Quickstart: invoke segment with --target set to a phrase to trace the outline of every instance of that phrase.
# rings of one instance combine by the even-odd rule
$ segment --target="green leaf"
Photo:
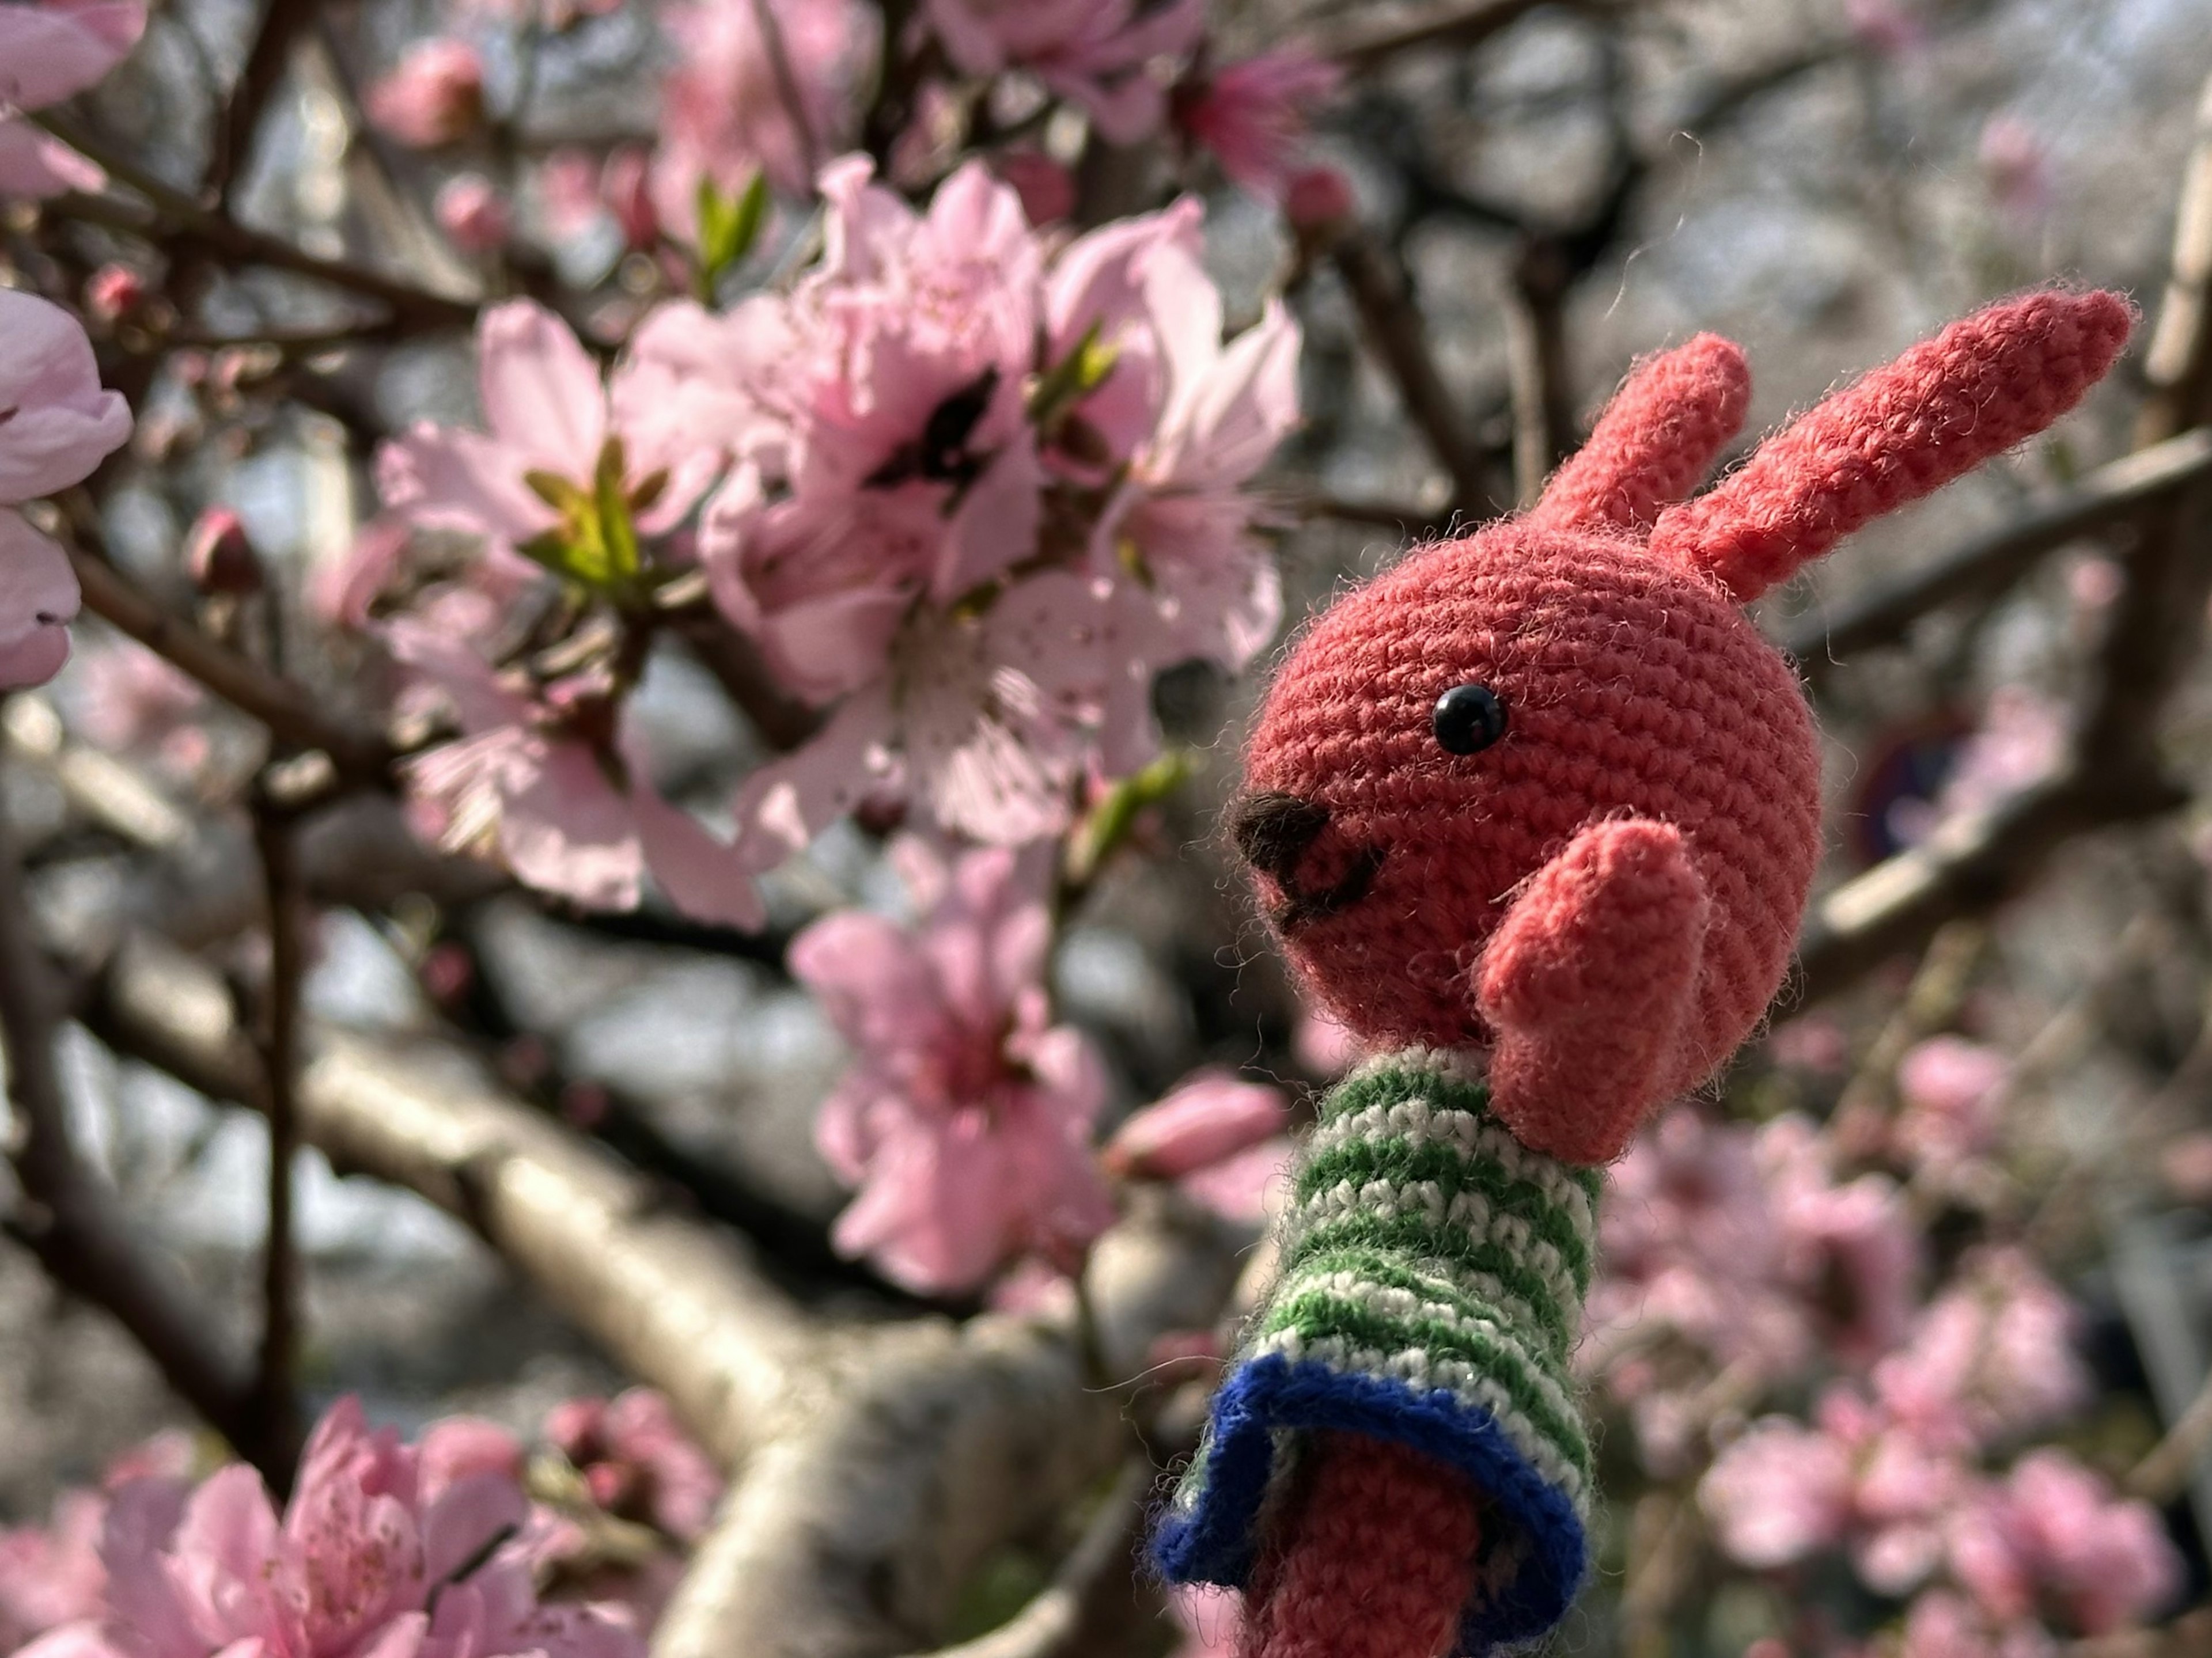
[[[602,552],[606,563],[605,584],[627,590],[634,586],[641,566],[641,551],[624,488],[625,459],[620,439],[610,436],[602,450],[595,477],[595,501]]]
[[[1114,783],[1070,838],[1065,867],[1066,879],[1075,887],[1086,886],[1114,851],[1126,840],[1141,811],[1164,800],[1194,773],[1195,763],[1188,751],[1176,750],[1163,754],[1139,771]]]
[[[1040,429],[1048,431],[1063,415],[1103,384],[1118,360],[1119,346],[1102,340],[1100,325],[1094,323],[1061,361],[1048,368],[1033,386],[1029,401],[1029,415]]]
[[[743,260],[752,249],[766,218],[769,197],[764,173],[756,173],[743,191],[734,197],[724,196],[710,178],[702,177],[697,194],[698,254],[702,289],[710,294],[724,273]]]
[[[533,469],[524,473],[525,483],[538,498],[566,518],[583,505],[587,499],[582,490],[567,478],[549,471]]]
[[[569,480],[548,472],[532,471],[525,477],[531,489],[560,513],[560,524],[520,544],[520,550],[543,566],[595,592],[627,603],[635,597],[643,561],[626,484],[627,459],[620,439],[610,436],[600,449],[589,491]]]

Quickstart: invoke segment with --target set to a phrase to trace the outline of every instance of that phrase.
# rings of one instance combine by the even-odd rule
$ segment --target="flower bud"
[[[392,71],[369,88],[363,100],[371,122],[398,142],[412,148],[430,149],[454,142],[471,131],[483,117],[483,64],[476,51],[464,41],[441,37],[422,41],[410,48]]]
[[[1163,1100],[1138,1111],[1122,1123],[1103,1151],[1103,1161],[1109,1169],[1125,1175],[1171,1179],[1217,1163],[1284,1132],[1288,1112],[1279,1090],[1240,1081],[1226,1070],[1211,1066],[1194,1072]]]
[[[1334,231],[1353,216],[1356,203],[1349,181],[1334,167],[1316,165],[1299,169],[1289,179],[1284,197],[1284,210],[1290,225],[1301,234],[1310,236]]]
[[[227,507],[215,506],[204,510],[188,532],[185,551],[186,571],[197,588],[204,593],[242,596],[258,592],[264,584],[262,566],[237,512]]]
[[[87,310],[96,318],[111,323],[137,308],[145,297],[144,283],[139,275],[124,264],[111,262],[100,267],[85,282],[84,299]]]
[[[437,192],[433,209],[439,225],[457,246],[468,253],[494,252],[507,243],[512,230],[512,215],[492,182],[479,173],[465,173],[449,179]]]

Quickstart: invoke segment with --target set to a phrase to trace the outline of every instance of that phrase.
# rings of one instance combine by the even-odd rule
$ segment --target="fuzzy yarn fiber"
[[[1171,1580],[1244,1586],[1261,1561],[1261,1518],[1289,1499],[1297,1437],[1317,1430],[1346,1431],[1400,1446],[1466,1481],[1480,1540],[1452,1598],[1462,1655],[1541,1633],[1565,1612],[1584,1574],[1592,1474],[1589,1447],[1568,1365],[1592,1268],[1600,1175],[1528,1150],[1489,1111],[1487,1089],[1443,1054],[1417,1051],[1370,1063],[1330,1091],[1294,1174],[1294,1203],[1282,1226],[1282,1274],[1214,1402],[1206,1441],[1165,1516],[1154,1544],[1157,1560]],[[1358,1529],[1358,1509],[1348,1509],[1346,1545]]]
[[[1281,668],[1251,737],[1237,833],[1285,951],[1310,995],[1375,1051],[1410,1045],[1490,1048],[1495,1111],[1529,1145],[1577,1162],[1609,1162],[1653,1108],[1706,1079],[1755,1027],[1783,978],[1820,849],[1820,768],[1813,725],[1794,671],[1737,607],[1847,532],[2007,448],[2071,407],[2118,355],[2132,314],[2115,295],[2033,293],[1960,322],[1807,413],[1705,496],[1680,504],[1741,420],[1748,380],[1738,348],[1707,335],[1642,366],[1530,513],[1415,554],[1323,613]],[[1439,697],[1463,684],[1485,687],[1504,709],[1503,734],[1475,751],[1448,751],[1431,723]]]

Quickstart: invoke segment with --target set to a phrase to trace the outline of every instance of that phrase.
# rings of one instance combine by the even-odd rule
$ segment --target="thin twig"
[[[270,950],[264,1039],[261,1054],[269,1160],[263,1287],[264,1320],[258,1367],[259,1392],[264,1408],[273,1415],[290,1404],[299,1338],[300,1266],[294,1218],[295,1177],[301,1139],[296,1099],[301,993],[304,974],[304,906],[294,823],[276,803],[257,790],[253,812],[255,839],[263,872]]]
[[[1463,510],[1490,517],[1503,507],[1492,492],[1489,468],[1437,367],[1424,322],[1404,273],[1394,257],[1370,236],[1356,229],[1339,240],[1332,254],[1358,313],[1367,343],[1398,387],[1405,411],[1453,483],[1455,506]]]
[[[1317,55],[1330,58],[1354,74],[1375,70],[1401,53],[1426,46],[1471,47],[1513,23],[1547,0],[1449,0],[1410,15],[1398,13],[1378,18],[1355,11],[1342,25],[1313,36],[1307,44]]]
[[[750,0],[755,22],[762,39],[776,87],[778,99],[793,129],[805,175],[811,181],[821,166],[820,142],[807,112],[801,82],[791,59],[781,20],[775,14],[772,0]]]
[[[325,714],[315,693],[218,644],[191,623],[165,611],[112,566],[77,547],[70,553],[86,607],[149,648],[234,708],[263,723],[281,741],[300,750],[319,750],[328,755],[342,777],[355,781],[381,780],[395,757],[387,740]]]
[[[973,1639],[939,1649],[928,1658],[1066,1658],[1079,1652],[1120,1649],[1105,1644],[1141,1621],[1157,1621],[1146,1594],[1140,1543],[1149,1513],[1148,1500],[1156,1476],[1149,1459],[1139,1455],[1127,1466],[1049,1583],[1007,1623]]]
[[[318,9],[313,0],[269,0],[245,63],[216,122],[207,189],[211,198],[228,211],[258,125],[287,70],[292,46]]]
[[[262,264],[319,280],[388,306],[399,325],[418,329],[471,326],[478,307],[470,300],[436,294],[349,262],[321,258],[280,238],[254,231],[166,185],[125,156],[46,110],[27,117],[94,161],[115,179],[145,198],[150,208],[150,217],[107,197],[66,193],[44,204],[49,213],[125,230],[175,248],[197,245],[235,262]]]
[[[147,1353],[170,1387],[280,1490],[288,1485],[299,1447],[279,1418],[265,1412],[251,1370],[224,1346],[195,1297],[126,1229],[112,1195],[79,1157],[70,1134],[53,1045],[60,1013],[53,975],[33,937],[12,833],[0,813],[0,1036],[4,1036],[9,1092],[19,1125],[12,1161],[25,1199],[6,1223],[9,1234],[33,1252],[58,1284],[113,1316]]]

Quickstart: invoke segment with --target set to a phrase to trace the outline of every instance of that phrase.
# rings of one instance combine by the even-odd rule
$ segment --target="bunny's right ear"
[[[1741,349],[1730,341],[1708,332],[1638,365],[1605,410],[1584,446],[1559,467],[1528,517],[1532,523],[1569,529],[1641,533],[1649,530],[1662,508],[1681,499],[1702,480],[1718,452],[1741,428],[1749,398],[1749,374]]]
[[[2072,408],[2119,356],[2134,321],[2131,306],[2116,293],[2045,290],[1993,306],[1954,324],[1824,402],[1761,445],[1748,461],[1707,495],[1662,513],[1650,540],[1653,556],[1715,580],[1741,603],[1753,599],[1868,521],[1928,494],[2047,427]]]

